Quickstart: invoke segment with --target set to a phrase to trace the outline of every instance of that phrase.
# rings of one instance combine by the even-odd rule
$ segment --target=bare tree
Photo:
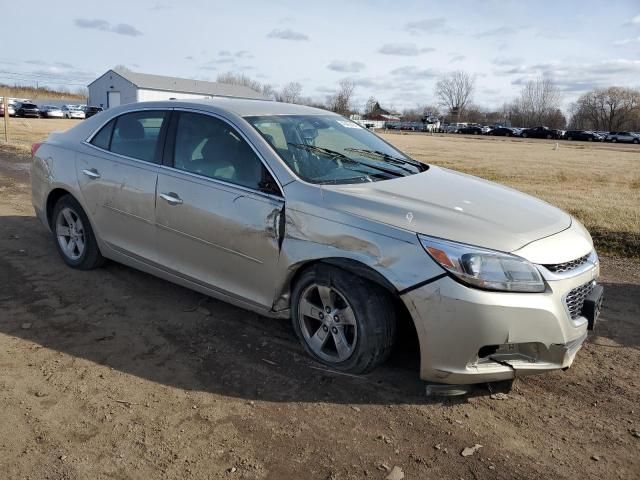
[[[268,98],[275,98],[276,93],[272,86],[268,84],[263,84],[242,73],[227,72],[218,75],[216,82],[234,85],[239,85],[247,87],[263,95]]]
[[[561,104],[562,96],[560,91],[551,79],[539,77],[539,78],[527,82],[523,87],[519,97],[515,101],[512,107],[513,114],[517,117],[518,123],[522,126],[549,125],[551,118],[557,118],[557,112]]]
[[[327,102],[330,110],[345,116],[350,114],[352,110],[352,102],[355,85],[351,80],[344,79],[339,82],[339,88],[336,93],[328,97]]]
[[[443,107],[448,109],[451,115],[455,117],[459,120],[460,116],[465,110],[471,99],[475,89],[475,78],[466,72],[462,71],[455,71],[441,77],[436,83],[435,94],[439,104]]]
[[[600,130],[612,131],[637,128],[640,123],[640,90],[618,87],[611,87],[604,89],[596,89],[582,95],[572,107],[572,115],[571,124],[576,128],[585,128]]]
[[[376,106],[380,106],[378,101],[374,96],[370,96],[365,105],[364,112],[365,116],[369,114],[375,110]]]
[[[281,102],[290,103],[300,103],[302,89],[302,85],[297,82],[289,82],[283,87],[281,91],[277,94],[276,99]]]

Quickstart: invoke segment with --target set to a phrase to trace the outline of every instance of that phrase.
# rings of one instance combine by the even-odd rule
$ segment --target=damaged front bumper
[[[542,293],[518,293],[485,291],[467,287],[447,276],[405,293],[402,298],[414,320],[421,350],[421,378],[428,381],[449,384],[468,384],[509,380],[519,376],[568,368],[587,337],[588,320],[582,316],[572,319],[565,304],[566,293],[597,278],[598,269],[594,268],[572,277],[547,282],[547,290]]]

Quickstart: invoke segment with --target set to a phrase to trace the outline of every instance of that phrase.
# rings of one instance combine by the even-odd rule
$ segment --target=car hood
[[[537,240],[565,230],[571,226],[571,217],[566,213],[541,200],[509,188],[479,178],[442,168],[431,166],[427,172],[391,180],[352,185],[323,186],[323,197],[327,207],[414,232],[497,250],[511,252]]]

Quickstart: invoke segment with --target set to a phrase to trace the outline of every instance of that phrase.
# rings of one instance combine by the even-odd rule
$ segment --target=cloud
[[[405,79],[412,80],[419,80],[430,79],[438,76],[439,74],[436,70],[429,68],[424,69],[420,69],[414,66],[407,66],[403,67],[397,68],[389,72],[395,76],[400,76]]]
[[[379,53],[387,55],[410,56],[417,56],[422,53],[426,53],[434,51],[435,49],[431,47],[419,48],[416,44],[410,43],[397,43],[393,44],[386,44],[381,47],[378,51]]]
[[[437,18],[428,18],[416,21],[406,23],[404,29],[411,33],[450,33],[454,30],[447,24],[446,18],[439,17]]]
[[[172,5],[168,4],[161,3],[157,3],[148,9],[151,11],[156,12],[158,12],[172,9],[173,7]]]
[[[253,58],[253,55],[248,51],[244,50],[240,50],[240,51],[235,52],[234,56],[237,58]]]
[[[453,55],[450,60],[449,63],[453,63],[460,62],[466,59],[466,56],[458,54],[457,55]]]
[[[184,57],[186,60],[190,60],[190,61],[194,60],[194,57],[192,56],[188,56]]]
[[[354,61],[350,62],[334,60],[326,67],[329,69],[337,72],[354,73],[359,72],[365,68],[365,64],[361,62]]]
[[[640,43],[640,36],[638,36],[638,37],[621,40],[613,42],[614,45],[618,46],[622,46],[636,43]]]
[[[616,85],[634,85],[640,74],[640,60],[615,59],[592,63],[571,64],[556,62],[542,63],[529,66],[520,66],[506,70],[503,74],[518,75],[511,83],[516,86],[520,86],[538,77],[549,78],[563,91],[573,93],[578,93],[593,89]]]
[[[498,66],[514,66],[519,64],[523,62],[523,59],[520,57],[497,57],[493,59],[492,58],[491,63]]]
[[[517,31],[511,27],[503,26],[483,31],[476,34],[475,33],[475,37],[480,38],[499,36],[513,35]]]
[[[141,32],[131,25],[127,24],[121,24],[114,25],[111,29],[111,31],[118,34],[132,36],[138,36],[143,34]]]
[[[640,15],[636,15],[636,16],[624,24],[624,25],[633,26],[640,26]]]
[[[84,19],[78,18],[74,20],[74,24],[79,28],[92,29],[102,31],[110,32],[122,35],[131,36],[138,36],[143,34],[140,31],[131,25],[122,23],[115,25],[113,25],[105,20],[99,19]]]
[[[270,32],[267,36],[269,38],[297,41],[305,41],[310,39],[306,34],[292,30],[287,28],[288,29],[275,29]]]

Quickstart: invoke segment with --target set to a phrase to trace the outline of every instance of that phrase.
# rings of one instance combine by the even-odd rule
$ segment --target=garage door
[[[109,91],[108,94],[107,104],[108,108],[115,107],[119,106],[121,103],[120,92],[114,91]]]

